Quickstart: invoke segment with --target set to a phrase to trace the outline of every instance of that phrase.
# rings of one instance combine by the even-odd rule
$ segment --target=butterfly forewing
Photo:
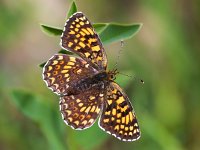
[[[63,33],[61,37],[61,45],[63,48],[73,52],[77,54],[84,59],[89,63],[95,68],[100,70],[105,69],[106,69],[107,65],[107,60],[106,56],[105,51],[99,38],[95,31],[90,22],[85,16],[82,12],[77,12],[68,19],[65,25]]]
[[[107,98],[104,103],[105,103],[101,117],[99,121],[99,124],[101,128],[110,134],[111,134],[121,140],[126,141],[132,141],[137,140],[140,136],[140,132],[138,124],[136,118],[135,112],[134,112],[132,107],[127,96],[126,95],[122,90],[116,83],[113,82],[109,84],[111,85],[107,88]]]
[[[87,77],[91,74],[93,74],[97,72],[94,68],[92,68],[90,64],[89,64],[85,61],[83,59],[70,56],[63,54],[57,54],[50,58],[46,64],[43,69],[43,78],[47,85],[51,90],[59,95],[62,94],[67,95],[74,94],[77,92],[76,89],[75,91],[77,82]]]
[[[103,92],[102,85],[97,84],[94,87],[84,91],[77,95],[65,96],[61,97],[60,100],[60,109],[64,120],[66,124],[70,126],[75,129],[85,129],[91,126],[96,120],[98,116],[102,109],[103,100],[103,96],[104,96],[102,92]]]

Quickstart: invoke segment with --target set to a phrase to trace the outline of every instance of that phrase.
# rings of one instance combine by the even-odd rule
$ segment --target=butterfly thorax
[[[116,76],[117,72],[116,70],[110,71],[103,71],[105,70],[98,72],[97,74],[91,75],[88,77],[81,80],[77,82],[75,86],[78,93],[89,89],[95,86],[99,85],[100,88],[104,88],[107,84],[115,79],[115,74]]]

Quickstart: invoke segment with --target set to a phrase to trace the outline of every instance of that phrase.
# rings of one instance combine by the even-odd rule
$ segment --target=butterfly
[[[55,54],[49,59],[43,68],[43,79],[48,87],[49,88],[60,97],[60,110],[65,123],[75,130],[82,130],[91,127],[99,116],[99,127],[108,133],[123,141],[133,141],[139,139],[140,135],[140,130],[135,113],[128,97],[123,91],[121,87],[114,81],[118,70],[107,70],[107,57],[101,41],[90,22],[82,12],[77,12],[70,17],[66,22],[61,38],[60,44],[62,48],[77,55],[78,56],[63,54]]]

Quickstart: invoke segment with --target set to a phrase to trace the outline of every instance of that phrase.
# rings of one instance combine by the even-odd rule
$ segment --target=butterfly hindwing
[[[56,54],[49,59],[43,69],[43,78],[47,85],[51,90],[59,95],[63,95],[62,94],[66,95],[73,94],[74,90],[76,87],[77,82],[91,74],[93,74],[97,71],[95,69],[91,67],[91,65],[87,63],[87,62],[80,58],[75,57],[66,55],[64,54]]]
[[[103,98],[102,87],[103,86],[99,85],[94,86],[94,87],[84,91],[79,94],[75,95],[68,96],[64,96],[60,98],[60,110],[64,120],[66,124],[70,126],[74,129],[79,129],[79,130],[88,128],[89,127],[95,122],[98,116],[102,110]]]
[[[100,70],[105,69],[106,69],[107,65],[107,60],[104,48],[103,47],[99,37],[96,33],[90,22],[85,16],[82,12],[77,12],[68,19],[65,25],[64,30],[61,37],[61,47],[77,54],[89,63],[95,68]]]
[[[124,92],[122,90],[116,83],[113,82],[109,84],[111,85],[107,88],[107,100],[105,100],[104,105],[103,111],[100,119],[99,122],[100,127],[104,130],[110,134],[111,134],[121,140],[126,141],[132,141],[137,140],[140,136],[140,132],[135,113],[130,103],[128,98]]]

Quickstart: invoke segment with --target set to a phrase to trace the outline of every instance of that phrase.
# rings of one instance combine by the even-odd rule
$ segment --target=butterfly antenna
[[[144,84],[144,80],[141,79],[136,77],[137,76],[133,76],[122,73],[118,72],[118,74],[120,74],[124,76],[126,76],[130,78],[134,79],[141,82],[143,84]]]
[[[120,55],[123,49],[124,45],[124,40],[121,40],[120,43],[120,48],[118,52],[117,60],[115,64],[114,68],[117,68],[120,57]]]

